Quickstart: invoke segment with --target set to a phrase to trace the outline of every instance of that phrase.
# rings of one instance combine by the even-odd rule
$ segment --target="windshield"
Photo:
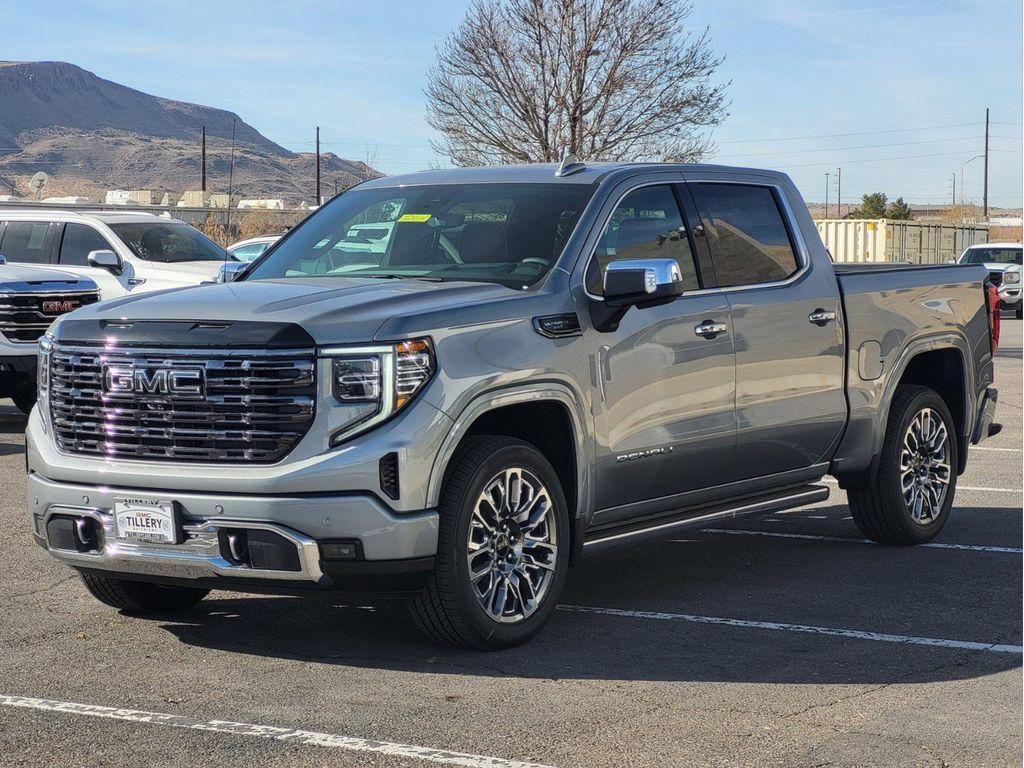
[[[139,258],[149,261],[168,263],[199,261],[214,261],[235,260],[233,256],[226,256],[224,250],[200,232],[189,225],[179,222],[145,222],[143,223],[113,223],[108,225],[112,230],[131,250]]]
[[[555,263],[595,187],[589,185],[557,183],[545,184],[498,184],[480,183],[357,189],[342,194],[314,214],[252,269],[245,279],[317,277],[413,277],[426,279],[495,282],[515,287],[529,286],[539,280]]]
[[[981,264],[988,263],[1011,264],[1022,265],[1022,248],[996,247],[992,248],[972,248],[966,251],[961,262],[965,264]]]

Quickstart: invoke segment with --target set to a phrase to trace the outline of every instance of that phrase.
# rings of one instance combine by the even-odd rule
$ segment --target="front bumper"
[[[1009,286],[1004,285],[999,288],[999,296],[1001,308],[1007,309],[1014,308],[1019,305],[1022,299],[1022,287],[1020,283]]]
[[[354,494],[328,495],[314,494],[279,497],[184,493],[55,482],[34,473],[28,477],[28,509],[35,540],[57,558],[79,569],[169,584],[184,583],[220,588],[259,591],[296,591],[318,589],[360,593],[399,592],[417,589],[431,569],[437,545],[437,512],[394,514],[373,496]],[[179,544],[129,543],[117,540],[112,511],[117,497],[174,501],[182,519],[183,539]],[[239,559],[229,543],[230,534],[259,538],[261,555]],[[337,553],[324,544],[349,544],[347,559],[333,559]]]

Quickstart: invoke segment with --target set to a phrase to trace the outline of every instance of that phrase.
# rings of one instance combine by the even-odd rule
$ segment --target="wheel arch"
[[[936,390],[946,403],[954,420],[957,434],[958,460],[957,473],[961,475],[966,465],[970,433],[978,399],[970,384],[974,381],[974,366],[968,342],[961,334],[943,333],[914,338],[901,349],[888,377],[881,396],[871,435],[872,444],[869,465],[861,469],[837,473],[842,488],[862,487],[874,478],[880,459],[891,407],[897,391],[903,385],[920,384]]]
[[[442,444],[431,470],[427,488],[427,504],[433,508],[438,505],[444,480],[452,459],[467,437],[483,434],[496,434],[520,438],[536,446],[551,463],[559,477],[570,511],[570,533],[573,539],[573,559],[580,548],[581,537],[577,535],[580,524],[591,504],[591,449],[581,400],[568,386],[552,382],[539,385],[516,386],[482,393],[472,400],[454,420],[454,425]]]

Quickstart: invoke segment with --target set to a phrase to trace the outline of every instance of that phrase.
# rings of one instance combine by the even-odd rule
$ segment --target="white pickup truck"
[[[81,274],[97,283],[103,299],[116,298],[127,294],[189,286],[215,280],[222,264],[236,259],[196,229],[181,221],[143,212],[84,211],[10,207],[0,209],[0,252],[9,264],[29,264],[40,269]]]
[[[197,230],[183,222],[142,212],[83,211],[19,207],[0,208],[0,256],[5,264],[0,269],[0,397],[12,397],[19,408],[27,413],[35,399],[36,342],[58,315],[85,304],[132,294],[196,285],[214,280],[224,262],[235,259]]]

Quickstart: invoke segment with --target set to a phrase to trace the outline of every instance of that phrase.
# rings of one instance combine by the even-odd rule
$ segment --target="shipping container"
[[[924,222],[879,219],[871,220],[843,220],[828,219],[815,222],[822,240],[835,262],[847,263],[906,262],[917,264],[941,264],[957,258],[968,246],[988,242],[988,226],[983,224],[958,225]]]

